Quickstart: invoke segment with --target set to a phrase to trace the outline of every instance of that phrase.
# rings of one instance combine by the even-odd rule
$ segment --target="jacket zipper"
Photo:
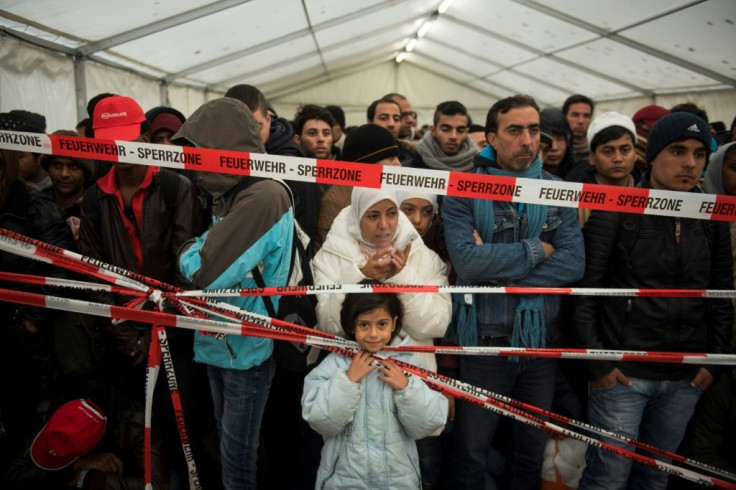
[[[679,245],[681,242],[681,226],[680,219],[676,217],[675,226],[675,235],[676,243]]]
[[[339,456],[338,456],[335,461],[333,466],[332,471],[323,481],[321,487],[322,490],[324,489],[328,481],[334,476],[336,469],[337,464],[339,461]]]

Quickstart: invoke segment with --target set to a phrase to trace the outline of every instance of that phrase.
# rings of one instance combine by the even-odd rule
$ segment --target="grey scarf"
[[[455,155],[449,156],[445,154],[432,136],[428,130],[416,146],[416,151],[421,157],[425,165],[431,169],[443,170],[468,171],[473,167],[473,158],[477,151],[477,147],[473,141],[467,136],[463,141],[459,150]]]

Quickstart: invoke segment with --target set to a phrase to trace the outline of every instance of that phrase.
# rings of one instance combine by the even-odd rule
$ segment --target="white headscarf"
[[[385,200],[391,200],[398,208],[398,200],[396,192],[379,189],[373,189],[356,187],[352,189],[351,200],[353,219],[348,221],[348,231],[351,235],[362,243],[374,249],[375,246],[367,242],[363,237],[360,228],[360,221],[365,213],[374,205],[379,202]]]
[[[410,192],[397,192],[399,204],[403,204],[403,202],[409,199],[420,199],[424,200],[428,202],[433,206],[434,214],[438,214],[438,207],[437,196],[433,194],[426,194],[412,191]]]

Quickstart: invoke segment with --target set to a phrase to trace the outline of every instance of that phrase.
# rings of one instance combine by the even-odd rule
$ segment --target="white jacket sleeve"
[[[330,285],[357,284],[366,278],[359,270],[357,263],[345,259],[330,252],[323,246],[312,260],[313,273],[315,285]],[[345,338],[345,334],[340,324],[340,313],[345,296],[344,292],[343,293],[317,294],[318,301],[316,311],[319,329]]]
[[[406,293],[399,295],[404,308],[404,318],[402,330],[412,338],[418,340],[426,340],[444,336],[451,319],[452,307],[449,293]],[[406,265],[402,271],[387,280],[387,283],[411,285],[448,285],[447,268],[438,255],[420,241],[415,241],[410,252]]]
[[[347,364],[335,354],[331,354],[305,377],[302,399],[302,416],[315,431],[326,437],[332,437],[340,434],[353,419],[362,397],[364,389],[361,383],[354,383],[347,378]]]

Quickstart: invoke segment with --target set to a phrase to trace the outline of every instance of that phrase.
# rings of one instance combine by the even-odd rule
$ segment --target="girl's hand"
[[[475,245],[483,245],[483,241],[478,232],[474,228],[473,233],[473,234]]]
[[[366,263],[360,270],[363,275],[367,278],[379,281],[383,281],[395,274],[392,270],[394,266],[391,247],[386,247],[377,250],[375,254],[370,257]]]
[[[388,384],[395,390],[400,390],[405,389],[409,382],[408,379],[401,369],[398,366],[388,359],[383,359],[380,363],[384,366],[380,369],[384,376],[379,376],[378,379]]]
[[[372,354],[362,350],[356,354],[346,373],[349,380],[355,383],[359,383],[363,379],[371,372],[376,369],[376,366],[372,364]]]

